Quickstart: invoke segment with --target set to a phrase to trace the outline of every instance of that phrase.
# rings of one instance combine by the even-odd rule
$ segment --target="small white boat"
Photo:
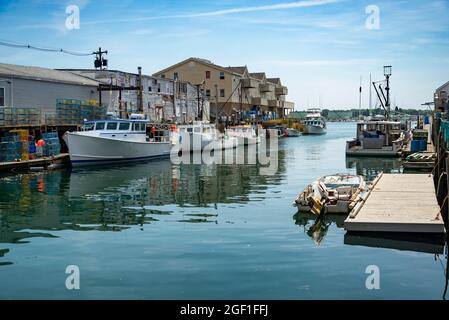
[[[198,152],[207,148],[209,150],[223,150],[235,148],[238,146],[238,139],[230,136],[225,133],[221,133],[216,129],[215,125],[204,121],[196,121],[190,125],[179,125],[173,134],[172,139],[172,143],[182,150],[185,148],[189,148],[191,152]]]
[[[239,146],[244,145],[252,145],[260,143],[261,139],[259,135],[258,137],[256,130],[253,127],[249,126],[236,126],[232,127],[229,127],[226,131],[227,135],[230,137],[234,137],[238,140],[238,144]]]
[[[334,175],[324,176],[318,179],[308,186],[305,189],[294,201],[294,206],[298,207],[298,211],[303,212],[312,213],[318,216],[323,214],[330,213],[348,214],[361,199],[361,194],[365,191],[366,185],[363,176],[340,174],[336,174]]]
[[[84,124],[80,132],[66,132],[63,138],[67,145],[69,150],[70,160],[73,166],[81,166],[122,162],[135,161],[165,157],[170,155],[171,145],[168,132],[162,136],[149,138],[146,133],[147,121],[143,120],[131,120],[110,119],[106,120],[90,121]]]
[[[307,112],[308,112],[306,118],[304,122],[304,125],[303,134],[325,134],[327,131],[327,127],[325,118],[322,116],[321,111],[320,109],[308,109]]]
[[[287,137],[299,137],[300,135],[300,131],[293,128],[286,128],[285,130],[285,134],[283,134]]]

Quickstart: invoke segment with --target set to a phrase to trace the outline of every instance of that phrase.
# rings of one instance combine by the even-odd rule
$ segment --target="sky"
[[[289,90],[287,100],[295,102],[297,110],[315,107],[334,109],[359,107],[359,86],[362,79],[362,107],[369,107],[369,81],[371,72],[373,81],[383,80],[383,65],[392,65],[391,94],[393,105],[404,108],[421,108],[422,103],[432,101],[435,89],[449,80],[449,0],[308,0],[300,1],[278,0],[120,0],[0,0],[0,41],[85,52],[91,52],[101,47],[108,50],[109,69],[137,72],[137,67],[142,65],[144,74],[151,74],[190,57],[204,58],[223,66],[247,65],[251,72],[266,72],[268,77],[280,77]],[[93,57],[83,57],[0,46],[0,62],[54,68],[93,68]],[[67,8],[73,4],[79,9],[79,29],[72,22],[67,29],[66,20],[73,15]],[[373,106],[377,102],[373,90]]]

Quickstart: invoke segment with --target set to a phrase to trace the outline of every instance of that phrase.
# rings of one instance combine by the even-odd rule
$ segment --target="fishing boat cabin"
[[[346,154],[349,156],[387,156],[398,157],[402,154],[402,150],[404,139],[404,135],[401,126],[401,122],[391,121],[365,121],[357,123],[356,138],[347,142],[346,149]]]

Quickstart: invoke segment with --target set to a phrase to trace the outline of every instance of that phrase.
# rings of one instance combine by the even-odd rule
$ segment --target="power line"
[[[0,45],[8,47],[17,48],[23,48],[46,52],[58,52],[72,55],[77,56],[91,56],[97,54],[95,53],[85,53],[68,50],[63,49],[47,48],[35,46],[28,44],[23,44],[15,43],[10,41],[0,40]]]

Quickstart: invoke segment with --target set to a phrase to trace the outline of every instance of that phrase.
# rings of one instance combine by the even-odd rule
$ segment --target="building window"
[[[165,74],[161,74],[161,78],[164,79],[165,79]]]
[[[210,89],[206,89],[206,97],[210,98],[211,94],[211,93]]]
[[[0,107],[1,107],[5,106],[5,88],[0,88]]]
[[[225,78],[225,73],[224,72],[220,72],[219,75],[220,80],[224,80]]]
[[[148,87],[148,91],[151,92],[152,92],[152,87],[150,87],[152,86]]]
[[[179,75],[176,71],[174,74],[174,80],[178,80],[179,76]]]
[[[211,77],[211,72],[210,71],[206,71],[206,79],[210,79]]]
[[[220,97],[225,97],[225,89],[220,89]]]

